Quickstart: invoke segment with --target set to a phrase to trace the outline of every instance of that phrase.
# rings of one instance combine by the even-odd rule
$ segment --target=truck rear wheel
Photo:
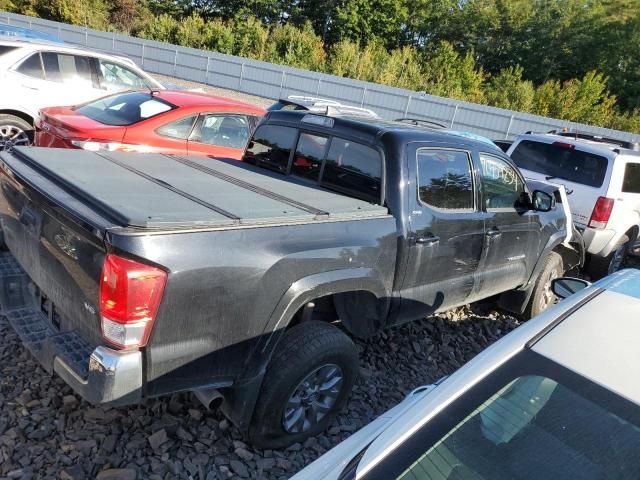
[[[358,372],[358,358],[355,346],[349,337],[333,325],[317,321],[309,321],[295,326],[284,334],[268,367],[249,430],[249,437],[252,444],[260,448],[282,448],[320,433],[329,426],[338,411],[345,405]]]
[[[595,280],[602,278],[615,272],[621,268],[629,251],[630,245],[629,238],[625,235],[621,240],[613,251],[608,255],[604,257],[594,256],[589,257],[588,272],[591,278]]]
[[[545,261],[544,266],[535,282],[534,288],[528,304],[523,313],[524,319],[530,319],[541,313],[556,302],[556,298],[551,288],[551,283],[554,279],[562,276],[564,274],[562,257],[556,252],[550,252]]]

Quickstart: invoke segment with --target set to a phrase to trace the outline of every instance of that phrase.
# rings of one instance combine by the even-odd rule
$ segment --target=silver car
[[[552,287],[559,297],[570,297],[510,333],[442,382],[416,390],[401,403],[343,442],[297,474],[294,479],[433,480],[532,479],[640,479],[640,270],[623,270],[592,285],[577,279],[557,279]]]

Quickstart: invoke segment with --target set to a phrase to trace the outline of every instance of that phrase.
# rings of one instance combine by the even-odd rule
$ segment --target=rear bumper
[[[47,371],[56,373],[76,392],[89,402],[96,404],[125,405],[138,402],[142,396],[142,355],[140,351],[118,351],[102,346],[92,346],[75,330],[62,332],[56,331],[42,311],[36,308],[29,298],[29,280],[27,275],[20,267],[11,254],[5,253],[0,256],[0,304],[2,312],[21,340],[24,345]]]
[[[614,230],[596,229],[586,227],[582,233],[584,240],[587,252],[592,255],[601,256],[607,256],[610,252],[614,250],[620,237]]]

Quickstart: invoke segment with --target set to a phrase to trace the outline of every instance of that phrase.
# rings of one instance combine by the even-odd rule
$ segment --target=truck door
[[[481,187],[482,209],[486,214],[485,221],[486,231],[484,253],[475,289],[469,301],[473,301],[515,288],[525,283],[533,269],[540,251],[541,227],[538,212],[531,210],[527,202],[523,202],[523,196],[527,188],[521,175],[509,161],[497,155],[480,152],[479,157],[479,178]]]
[[[400,321],[416,319],[433,312],[464,304],[473,290],[476,271],[482,255],[485,234],[484,217],[478,208],[479,204],[471,152],[456,148],[428,147],[417,144],[408,149],[409,178],[418,180],[408,185],[409,219],[409,258],[401,293]]]

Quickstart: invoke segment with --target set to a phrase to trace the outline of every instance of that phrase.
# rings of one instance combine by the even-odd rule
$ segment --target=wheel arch
[[[0,115],[12,115],[20,118],[27,122],[31,125],[33,126],[34,124],[34,117],[28,113],[23,111],[12,109],[0,109]]]
[[[222,392],[225,398],[222,408],[225,413],[241,431],[246,433],[269,362],[284,332],[294,324],[295,317],[306,304],[318,299],[345,293],[354,292],[372,296],[385,303],[387,314],[392,300],[390,293],[374,270],[370,268],[354,268],[337,270],[315,274],[300,279],[292,284],[281,297],[270,315],[263,331],[245,365],[244,372],[241,379],[234,383],[234,387]]]

